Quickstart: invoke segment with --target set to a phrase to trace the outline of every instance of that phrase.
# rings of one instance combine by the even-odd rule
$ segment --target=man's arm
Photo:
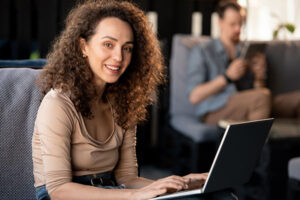
[[[193,104],[197,104],[205,99],[210,97],[218,93],[225,88],[228,83],[228,82],[224,75],[219,75],[214,79],[208,82],[202,83],[196,86],[191,92],[189,96],[189,101]],[[226,71],[225,73],[228,78],[233,82],[238,80],[245,74],[246,70],[246,68],[245,61],[241,59],[235,59],[229,66]]]
[[[224,76],[222,75],[219,76],[214,79],[214,80],[200,84],[193,89],[189,96],[189,101],[193,104],[195,105],[207,98],[218,93],[219,92],[227,85],[227,82]]]

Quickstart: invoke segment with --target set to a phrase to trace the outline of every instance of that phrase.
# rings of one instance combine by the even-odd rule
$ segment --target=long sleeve
[[[206,81],[207,69],[205,65],[205,56],[204,56],[201,48],[198,45],[192,49],[190,53],[188,61],[187,76],[187,94],[189,95],[196,86]]]
[[[115,170],[115,175],[116,179],[119,184],[126,184],[127,181],[130,181],[130,179],[138,177],[138,167],[136,155],[136,127],[131,129],[130,129],[125,132],[123,141],[122,145],[120,149],[120,155],[118,164]]]
[[[208,82],[213,80],[220,75],[226,70],[228,62],[228,56],[226,51],[224,47],[219,39],[214,39],[196,46],[190,53],[188,64],[187,77],[187,90],[188,96],[196,86],[202,83]],[[223,107],[226,103],[229,97],[237,91],[234,83],[228,84],[225,88],[216,94],[205,99],[199,103],[196,107],[195,111],[195,115],[198,117],[202,116],[209,112],[217,110]]]
[[[44,100],[42,102],[38,112],[35,126],[38,137],[39,135],[41,158],[42,156],[43,169],[45,177],[46,185],[49,194],[59,186],[72,180],[72,174],[71,159],[70,152],[72,127],[74,122],[71,115],[72,110],[68,104],[63,98],[62,95],[58,96],[59,95],[55,94],[45,96]]]

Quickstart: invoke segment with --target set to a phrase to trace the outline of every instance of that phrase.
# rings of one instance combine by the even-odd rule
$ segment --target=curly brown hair
[[[47,63],[39,79],[40,84],[44,95],[52,88],[60,89],[64,93],[68,93],[78,112],[80,112],[84,117],[93,118],[91,107],[92,100],[97,98],[96,85],[92,84],[93,74],[87,60],[83,58],[79,40],[83,37],[87,42],[95,32],[97,26],[101,20],[107,17],[116,17],[131,24],[134,36],[134,47],[130,64],[124,73],[115,84],[107,84],[103,96],[107,96],[111,102],[115,111],[115,119],[118,125],[125,129],[135,126],[141,121],[146,119],[147,108],[154,100],[151,94],[156,92],[158,85],[165,81],[165,77],[164,72],[165,68],[158,40],[150,27],[147,19],[143,11],[131,3],[125,1],[121,2],[113,0],[90,0],[79,4],[71,10],[66,20],[66,27],[55,41],[47,57]]]

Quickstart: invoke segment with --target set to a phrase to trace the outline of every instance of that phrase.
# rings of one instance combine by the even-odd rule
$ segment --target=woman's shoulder
[[[79,118],[79,116],[71,100],[67,96],[60,92],[53,90],[49,90],[44,97],[38,110],[35,125],[40,134],[51,132],[55,132],[64,134],[66,130],[67,131],[73,130],[74,127]]]
[[[47,92],[47,93],[44,97],[41,105],[45,106],[46,105],[53,107],[59,107],[64,109],[65,110],[69,110],[76,111],[75,107],[69,96],[69,95],[66,94],[56,89],[52,89]]]
[[[70,100],[69,95],[66,94],[57,89],[52,89],[48,91],[44,97],[43,100],[47,100],[60,101],[71,102],[71,98]]]

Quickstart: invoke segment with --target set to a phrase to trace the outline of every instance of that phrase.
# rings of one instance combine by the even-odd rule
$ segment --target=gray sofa
[[[32,161],[31,154],[31,141],[33,130],[34,122],[41,98],[40,93],[36,85],[36,78],[40,72],[40,68],[45,64],[45,60],[30,61],[24,60],[17,61],[0,61],[0,142],[0,200],[23,199],[35,199],[35,193],[33,183]]]
[[[177,142],[174,148],[177,153],[174,157],[180,157],[182,151],[193,146],[200,146],[212,141],[217,141],[220,135],[220,129],[200,123],[195,117],[194,112],[194,107],[189,103],[186,91],[186,71],[188,55],[194,45],[210,38],[207,37],[196,37],[189,35],[178,34],[173,37],[171,57],[169,69],[170,71],[170,99],[169,126],[171,127],[167,136],[169,141],[174,134],[175,140],[181,137],[181,141]],[[300,65],[300,41],[270,41],[267,46],[266,55],[268,66],[268,86],[274,95],[296,90],[300,90]],[[300,138],[300,119],[276,119],[272,129],[269,142],[270,146],[269,158],[269,164],[270,176],[268,181],[275,186],[270,186],[272,191],[275,191],[272,195],[276,198],[279,185],[282,185],[282,181],[286,181],[287,175],[287,162],[293,156],[300,155],[300,149],[295,151],[296,148],[299,148],[300,143],[296,140]],[[178,168],[187,168],[196,172],[201,163],[195,164],[195,159],[205,156],[209,149],[203,150],[206,152],[201,152],[198,148],[193,147],[188,156],[182,163],[176,162]],[[292,143],[292,147],[285,149],[281,146],[288,146]],[[284,154],[281,161],[277,158]],[[280,175],[272,176],[279,173]]]

